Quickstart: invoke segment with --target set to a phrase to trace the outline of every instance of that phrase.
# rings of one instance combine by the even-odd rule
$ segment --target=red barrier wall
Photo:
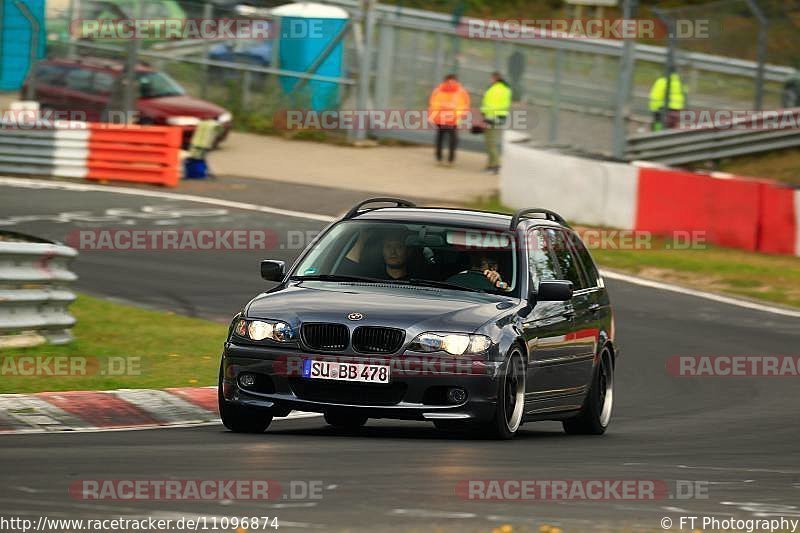
[[[674,231],[705,231],[708,242],[755,251],[758,247],[760,214],[761,207],[760,198],[763,184],[757,181],[737,178],[719,178],[679,170],[655,168],[640,168],[636,222],[636,229],[661,234],[667,234]]]
[[[800,206],[795,205],[795,191],[787,187],[769,184],[762,184],[760,199],[760,217],[758,251],[769,253],[800,255],[800,250],[795,250],[798,229],[796,211]]]

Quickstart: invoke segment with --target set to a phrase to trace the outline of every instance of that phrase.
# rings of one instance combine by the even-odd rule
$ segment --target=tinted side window
[[[539,281],[546,280],[554,280],[559,279],[557,272],[556,262],[553,253],[553,242],[554,236],[552,230],[533,229],[528,231],[527,243],[528,251],[528,263],[530,274],[534,287],[538,287]]]
[[[67,74],[65,79],[67,88],[78,91],[85,92],[90,91],[91,84],[92,72],[78,68],[70,70]]]
[[[35,79],[37,84],[40,84],[56,86],[64,86],[64,76],[67,69],[66,67],[59,65],[43,64],[39,64],[36,70]]]
[[[579,290],[588,287],[581,275],[580,268],[577,258],[571,251],[569,244],[569,239],[566,233],[562,231],[549,230],[556,233],[555,250],[560,271],[562,278],[572,282],[574,290]]]
[[[94,77],[92,83],[92,92],[99,94],[106,94],[110,93],[114,82],[114,76],[105,72],[95,72]]]
[[[595,287],[599,285],[599,273],[590,253],[580,238],[576,235],[572,234],[571,237],[573,248],[576,252],[583,267],[583,272],[585,273],[589,287]]]

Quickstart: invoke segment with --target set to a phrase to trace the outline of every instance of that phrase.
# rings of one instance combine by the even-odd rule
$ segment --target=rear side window
[[[599,286],[599,273],[590,253],[578,235],[571,234],[571,239],[574,251],[576,252],[583,267],[583,271],[586,277],[589,287],[595,287]]]
[[[537,228],[529,230],[527,242],[528,248],[528,264],[531,277],[534,286],[538,288],[538,283],[543,280],[546,281],[559,279],[555,258],[553,252],[553,242],[555,238],[554,232],[551,230]]]
[[[574,290],[584,289],[588,286],[581,274],[578,259],[571,249],[568,236],[565,232],[553,230],[556,235],[556,238],[554,247],[562,279],[572,281]]]
[[[74,68],[68,72],[65,78],[67,88],[78,91],[84,92],[88,92],[91,87],[92,72],[91,71],[78,68]]]
[[[64,77],[69,68],[61,65],[45,64],[39,64],[36,69],[35,80],[37,84],[56,86],[64,86]]]
[[[95,72],[92,82],[92,92],[98,94],[106,94],[110,93],[114,82],[114,76],[105,72]]]

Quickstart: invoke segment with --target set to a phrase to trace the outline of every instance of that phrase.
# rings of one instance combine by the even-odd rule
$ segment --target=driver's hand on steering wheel
[[[501,280],[501,276],[497,271],[489,269],[483,270],[483,274],[492,285],[496,286],[497,282]]]

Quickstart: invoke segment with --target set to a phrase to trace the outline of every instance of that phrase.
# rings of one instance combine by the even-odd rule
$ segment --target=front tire
[[[231,431],[238,433],[262,433],[268,428],[272,421],[273,417],[271,413],[261,409],[232,404],[225,399],[222,391],[223,379],[221,367],[218,386],[218,403],[221,419],[225,427]]]
[[[593,379],[591,387],[584,401],[581,411],[577,416],[563,421],[562,424],[565,432],[569,434],[598,435],[604,434],[610,422],[613,405],[614,371],[612,356],[608,350],[604,350],[601,355],[599,363]]]
[[[526,370],[521,352],[517,348],[513,348],[506,363],[505,369],[499,383],[497,399],[494,417],[490,422],[475,427],[475,433],[480,436],[486,436],[502,440],[512,439],[516,434],[522,422],[524,411],[524,405],[526,381]]]

